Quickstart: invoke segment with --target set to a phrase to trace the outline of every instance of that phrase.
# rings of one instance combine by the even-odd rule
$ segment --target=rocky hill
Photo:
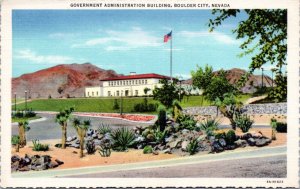
[[[261,86],[262,82],[261,75],[255,75],[251,74],[249,77],[249,79],[241,90],[242,92],[247,93],[252,93],[256,91],[256,87],[259,86]],[[235,68],[234,68],[230,70],[225,70],[227,80],[232,84],[235,84],[241,77],[243,75],[247,72],[246,71],[241,69]],[[272,79],[268,76],[264,76],[263,80],[264,86],[270,87],[272,84]],[[189,80],[184,81],[185,84],[192,84],[192,79],[187,79]],[[217,75],[220,72],[218,71],[217,71],[213,73]]]
[[[24,90],[28,91],[28,96],[32,98],[48,98],[49,95],[54,98],[61,97],[84,97],[84,88],[87,86],[97,86],[100,84],[99,80],[104,78],[111,77],[120,76],[115,71],[111,70],[105,70],[97,67],[89,63],[85,63],[83,64],[65,64],[59,65],[45,69],[32,73],[22,75],[19,77],[12,79],[12,94],[17,93],[17,97],[24,98]]]

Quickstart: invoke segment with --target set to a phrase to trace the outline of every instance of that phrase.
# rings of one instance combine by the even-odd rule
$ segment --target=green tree
[[[212,77],[211,82],[208,86],[205,93],[206,94],[206,98],[212,102],[214,102],[218,97],[222,102],[224,99],[224,94],[227,93],[235,93],[235,89],[233,85],[229,83],[229,82],[226,78],[224,71],[220,71],[219,75],[214,75],[216,76]]]
[[[178,89],[174,83],[175,82],[170,82],[166,79],[162,79],[158,82],[163,86],[159,87],[156,87],[153,91],[153,95],[154,99],[160,101],[161,103],[162,104],[168,108],[172,107],[173,100],[177,99],[178,101],[179,99],[179,93]]]
[[[236,34],[236,38],[244,40],[240,47],[244,52],[239,56],[253,54],[251,63],[249,67],[250,69],[250,73],[253,73],[255,69],[260,69],[265,64],[271,64],[276,66],[276,77],[283,78],[282,73],[282,68],[286,68],[287,63],[286,59],[287,53],[287,9],[248,9],[244,10],[232,9],[224,10],[226,9],[212,9],[212,14],[217,16],[213,19],[210,19],[208,25],[212,31],[230,17],[234,17],[241,12],[245,12],[247,14],[247,18],[239,23],[232,33]],[[281,100],[286,98],[287,90],[285,82],[281,82],[285,79],[275,79],[276,86],[271,92],[270,96]],[[245,84],[246,81],[249,74],[243,76],[240,83]]]
[[[146,88],[145,86],[144,91],[145,96],[147,96],[147,94],[151,89],[147,87]]]
[[[117,99],[114,99],[113,106],[113,110],[119,110],[120,108],[119,104]]]
[[[197,64],[197,70],[195,71],[191,71],[193,86],[197,87],[198,89],[202,89],[204,91],[202,95],[202,97],[201,106],[203,103],[203,96],[204,96],[206,91],[212,80],[213,76],[213,68],[210,66],[206,65],[204,69],[201,66],[200,68]]]
[[[64,149],[66,148],[67,129],[67,123],[71,116],[71,114],[74,110],[74,108],[70,108],[59,112],[56,116],[55,121],[61,126],[62,132],[62,142],[61,140],[62,145],[61,148]]]
[[[75,129],[78,135],[80,143],[80,158],[84,157],[83,156],[84,142],[84,137],[86,136],[86,132],[91,125],[91,121],[89,120],[85,120],[82,122],[77,118],[76,117],[73,121],[73,126]]]

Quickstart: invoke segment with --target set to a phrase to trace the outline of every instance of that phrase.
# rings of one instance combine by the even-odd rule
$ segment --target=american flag
[[[165,35],[164,38],[164,43],[168,42],[169,38],[170,40],[172,36],[172,30],[171,32]]]

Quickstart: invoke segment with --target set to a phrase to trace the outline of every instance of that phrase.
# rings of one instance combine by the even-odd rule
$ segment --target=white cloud
[[[177,34],[183,36],[181,37],[192,38],[205,38],[210,37],[216,41],[223,44],[238,44],[240,43],[239,40],[235,39],[230,36],[220,32],[214,31],[215,32],[201,31],[182,31]]]
[[[29,49],[23,49],[25,50],[21,50],[17,51],[16,56],[17,60],[18,59],[28,60],[34,63],[38,63],[53,64],[58,64],[69,63],[73,61],[73,58],[67,56],[53,55],[39,55],[35,52]]]
[[[153,36],[150,32],[144,31],[140,28],[138,27],[134,27],[129,31],[120,31],[108,30],[104,32],[104,37],[95,38],[91,39],[88,40],[83,43],[78,44],[74,44],[70,47],[76,48],[81,47],[90,47],[100,45],[105,45],[104,49],[108,51],[130,50],[130,49],[146,47],[154,47],[161,46],[162,44],[162,39],[159,37]]]
[[[73,38],[79,35],[78,33],[68,33],[58,32],[56,33],[52,33],[48,35],[50,38],[60,38],[58,39],[65,38]]]

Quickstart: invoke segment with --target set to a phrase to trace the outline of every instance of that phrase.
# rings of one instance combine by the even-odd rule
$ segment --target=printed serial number
[[[283,183],[283,180],[267,180],[267,183]]]

